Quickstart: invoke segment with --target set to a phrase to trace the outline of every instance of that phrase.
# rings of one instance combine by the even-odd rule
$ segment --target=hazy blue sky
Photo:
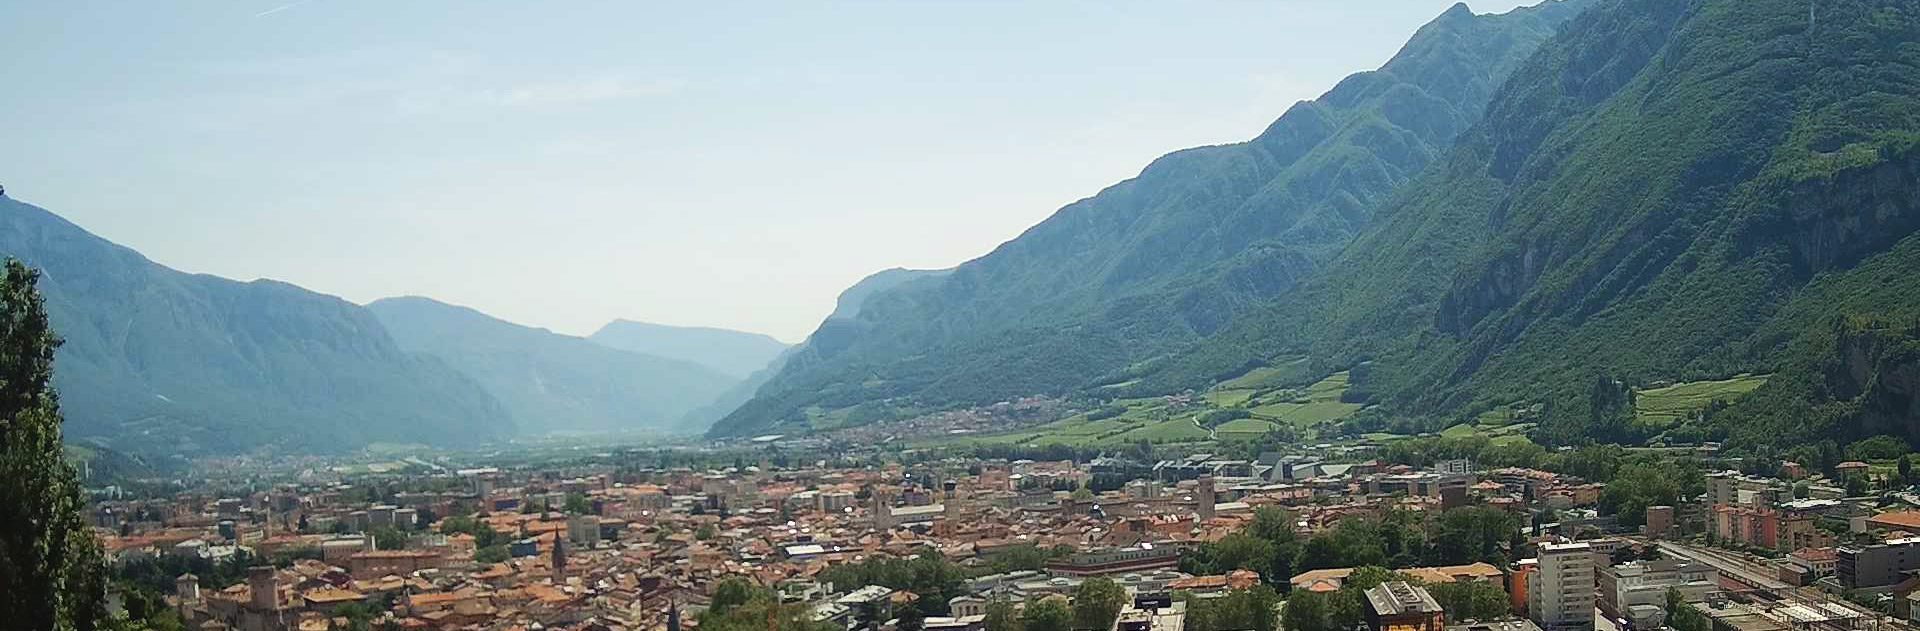
[[[615,317],[747,329],[795,342],[813,329],[842,289],[871,272],[890,267],[946,267],[980,255],[1066,204],[1129,176],[1167,150],[1248,139],[1297,100],[1313,98],[1350,72],[1377,67],[1418,27],[1452,3],[1440,0],[820,2],[534,2],[350,0],[181,2],[36,0],[0,3],[1,180],[10,192],[175,268],[245,279],[272,277],[361,302],[398,294],[426,294],[524,323],[582,335]],[[1506,11],[1521,1],[1470,2],[1477,12]]]

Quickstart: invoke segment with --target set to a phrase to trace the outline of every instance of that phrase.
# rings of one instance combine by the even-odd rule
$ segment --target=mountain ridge
[[[43,208],[0,195],[0,255],[13,256],[43,271],[41,286],[56,332],[66,341],[57,353],[55,385],[62,392],[68,437],[133,453],[189,454],[244,451],[269,446],[328,451],[353,448],[375,441],[469,445],[512,434],[514,427],[498,404],[475,384],[438,361],[400,351],[371,313],[345,300],[274,280],[237,281],[206,274],[187,274],[156,263],[132,249],[101,238]]]
[[[594,342],[612,348],[649,355],[692,362],[735,377],[744,378],[763,368],[791,346],[768,335],[714,327],[666,325],[616,318],[585,338]]]
[[[693,362],[615,349],[583,338],[512,323],[470,308],[419,295],[380,299],[366,305],[404,350],[436,357],[475,380],[501,401],[525,432],[640,430],[670,432],[705,429],[680,425],[682,418],[736,384],[738,380]]]
[[[857,314],[857,334],[792,361],[756,397],[715,427],[715,434],[803,423],[811,411],[906,399],[933,406],[982,403],[1039,393],[1061,394],[1100,383],[1120,382],[1166,355],[1219,331],[1241,312],[1284,295],[1334,254],[1399,184],[1412,177],[1474,120],[1505,74],[1589,1],[1552,2],[1495,16],[1476,16],[1456,5],[1425,26],[1382,69],[1353,74],[1315,101],[1299,102],[1249,142],[1177,150],[1151,162],[1140,174],[1071,204],[990,252],[937,277],[878,292]]]

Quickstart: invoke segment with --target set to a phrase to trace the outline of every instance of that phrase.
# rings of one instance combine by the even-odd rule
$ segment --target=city
[[[381,470],[346,466],[218,479],[134,499],[118,488],[96,489],[89,513],[118,577],[120,607],[166,608],[193,630],[474,629],[662,630],[796,625],[825,631],[983,631],[1104,628],[1140,631],[1319,629],[1657,629],[1748,631],[1901,627],[1920,612],[1920,496],[1890,490],[1897,482],[1857,461],[1837,463],[1832,478],[1796,463],[1778,463],[1779,477],[1693,469],[1704,492],[1628,515],[1602,484],[1547,470],[1447,460],[1416,467],[1394,460],[1410,451],[1359,444],[1265,452],[1248,461],[1197,453],[1147,462],[1128,454],[1081,461],[985,458],[922,452],[901,457],[810,438],[688,448],[636,448],[511,466],[455,468],[420,458]],[[1657,457],[1691,467],[1724,462],[1705,447]],[[1239,598],[1279,603],[1287,605],[1264,618],[1239,607]],[[1058,621],[1040,613],[1055,603],[1070,615]]]

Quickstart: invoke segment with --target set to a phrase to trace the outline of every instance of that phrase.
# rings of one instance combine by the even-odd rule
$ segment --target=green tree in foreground
[[[1126,590],[1110,579],[1099,577],[1086,579],[1075,591],[1072,600],[1075,629],[1110,629],[1126,604],[1127,596]]]
[[[1280,595],[1267,585],[1259,585],[1249,589],[1232,591],[1220,598],[1189,599],[1185,627],[1186,631],[1275,631],[1277,620],[1276,611],[1281,601]]]
[[[984,627],[986,631],[1021,631],[1021,623],[1018,612],[1012,603],[1004,599],[996,599],[989,603],[985,611]]]
[[[49,325],[42,298],[36,288],[38,273],[15,260],[7,260],[0,284],[0,618],[11,628],[88,631],[100,628],[104,619],[104,567],[98,545],[82,518],[83,499],[75,471],[63,460],[58,399],[50,384],[57,340]]]
[[[1066,602],[1059,598],[1045,598],[1028,604],[1021,618],[1023,631],[1070,631],[1073,619],[1072,611]]]

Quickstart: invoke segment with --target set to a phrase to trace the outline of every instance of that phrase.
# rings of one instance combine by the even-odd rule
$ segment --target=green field
[[[1215,428],[1215,433],[1221,438],[1250,438],[1263,435],[1275,428],[1276,424],[1270,421],[1249,418],[1232,420],[1222,424]]]
[[[1664,426],[1689,417],[1706,407],[1716,400],[1731,401],[1752,391],[1767,381],[1767,375],[1741,375],[1725,380],[1685,382],[1664,387],[1636,391],[1635,404],[1637,418],[1640,423],[1656,426]]]
[[[1525,434],[1536,425],[1532,423],[1517,423],[1487,426],[1471,423],[1464,423],[1446,428],[1439,433],[1441,437],[1454,438],[1462,438],[1476,436],[1487,437],[1493,445],[1501,445],[1532,442]]]
[[[1215,390],[1207,392],[1203,397],[1207,402],[1215,406],[1225,408],[1238,407],[1247,403],[1259,391],[1250,389],[1233,389],[1231,390]]]
[[[1118,399],[1108,404],[1126,409],[1122,414],[1095,422],[1079,415],[1014,431],[995,434],[963,434],[938,436],[909,441],[911,447],[982,445],[1027,445],[1118,446],[1145,440],[1156,443],[1195,443],[1209,440],[1209,432],[1193,423],[1195,418],[1212,409],[1244,409],[1254,417],[1230,420],[1214,428],[1213,437],[1222,440],[1247,440],[1262,436],[1283,423],[1303,430],[1347,418],[1363,407],[1339,400],[1349,387],[1349,373],[1339,372],[1305,386],[1299,385],[1310,377],[1306,359],[1298,359],[1276,366],[1259,368],[1204,393],[1193,404],[1174,409],[1161,397]],[[832,418],[815,420],[833,422]]]
[[[1220,383],[1213,389],[1218,390],[1241,390],[1258,391],[1282,387],[1302,382],[1311,377],[1306,373],[1309,367],[1307,358],[1299,358],[1272,366],[1257,368],[1237,378]]]
[[[908,445],[915,447],[1006,444],[1040,446],[1059,444],[1078,446],[1114,446],[1134,443],[1142,439],[1154,442],[1182,442],[1203,441],[1208,438],[1207,432],[1195,426],[1193,419],[1204,407],[1194,406],[1179,410],[1170,410],[1162,398],[1119,399],[1111,404],[1127,408],[1125,412],[1116,417],[1094,421],[1080,415],[1012,432],[993,434],[967,434],[939,436],[911,441]]]
[[[1133,443],[1143,439],[1153,442],[1188,442],[1206,440],[1208,436],[1207,432],[1194,424],[1190,418],[1179,418],[1144,426],[1115,436],[1115,442],[1122,444]]]
[[[1285,391],[1262,397],[1262,404],[1248,409],[1257,418],[1284,423],[1303,428],[1347,418],[1362,408],[1359,404],[1347,403],[1340,400],[1348,386],[1348,372],[1338,372],[1302,390]]]

